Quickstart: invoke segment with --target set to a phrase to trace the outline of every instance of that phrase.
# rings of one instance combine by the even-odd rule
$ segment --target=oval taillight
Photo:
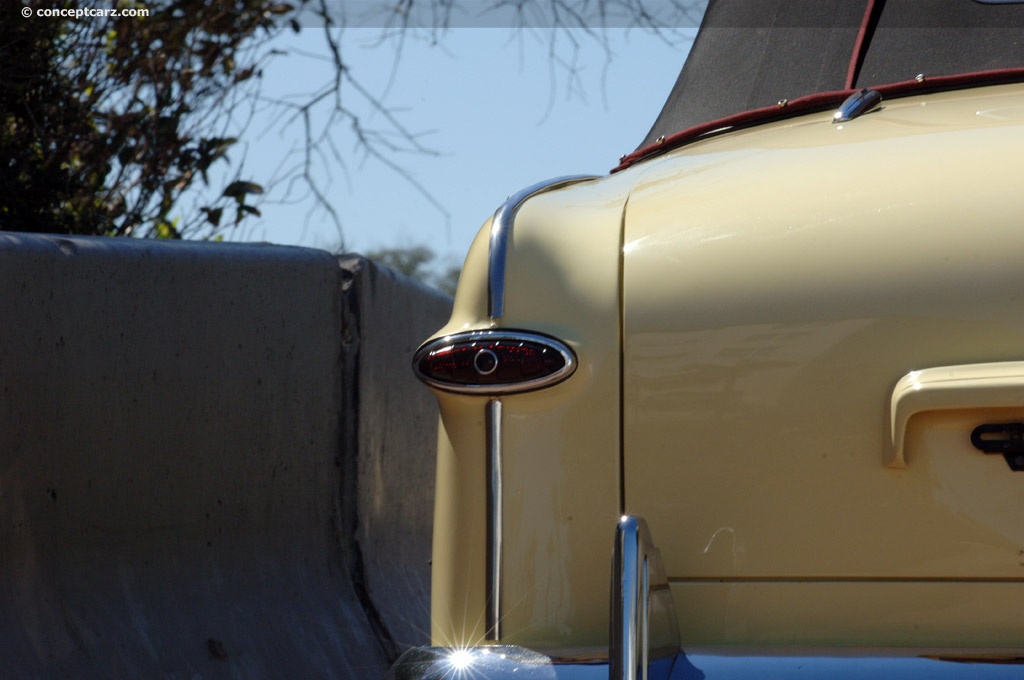
[[[502,331],[473,331],[441,337],[426,343],[416,352],[413,362],[414,373],[424,382],[439,389],[456,392],[496,394],[529,391],[552,385],[566,379],[575,370],[576,362],[575,355],[567,345],[551,337],[530,332]]]

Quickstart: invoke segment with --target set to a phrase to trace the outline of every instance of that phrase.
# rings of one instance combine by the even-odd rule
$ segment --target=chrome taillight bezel
[[[426,384],[442,391],[465,394],[500,395],[534,391],[561,383],[574,373],[578,363],[575,353],[567,344],[551,336],[528,331],[498,329],[461,332],[437,338],[427,342],[418,349],[413,358],[412,367],[416,377]],[[561,366],[554,371],[534,378],[505,382],[457,382],[441,379],[421,369],[423,361],[436,353],[458,347],[481,346],[481,351],[492,352],[485,345],[501,344],[526,344],[551,352],[561,360]],[[490,374],[492,370],[486,373],[477,371],[482,378]]]

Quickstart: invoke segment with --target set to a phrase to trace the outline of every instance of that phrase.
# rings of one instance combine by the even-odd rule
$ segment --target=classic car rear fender
[[[523,392],[505,385],[460,386],[440,380],[428,380],[438,399],[442,424],[438,460],[433,561],[432,638],[435,644],[458,647],[486,640],[541,648],[607,644],[608,530],[621,514],[620,445],[620,266],[622,211],[632,180],[625,175],[594,182],[576,178],[538,187],[514,197],[481,229],[467,257],[450,322],[425,344],[418,357],[458,346],[465,357],[480,340],[497,337],[501,343],[523,338],[549,349],[564,347],[574,361],[572,371]]]

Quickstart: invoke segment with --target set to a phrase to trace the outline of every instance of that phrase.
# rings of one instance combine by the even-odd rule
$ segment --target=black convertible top
[[[646,149],[660,140],[701,124],[821,92],[832,92],[940,76],[1024,68],[1024,0],[1011,1],[947,0],[710,0],[704,19],[686,63],[664,107],[639,149]]]

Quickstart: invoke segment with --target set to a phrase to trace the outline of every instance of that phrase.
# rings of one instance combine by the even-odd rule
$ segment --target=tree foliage
[[[276,29],[275,19],[294,8],[273,0],[238,0],[213,4],[200,0],[160,0],[137,6],[93,0],[52,3],[47,10],[121,10],[120,16],[22,16],[8,9],[0,19],[0,154],[7,166],[0,173],[0,229],[58,231],[62,233],[172,237],[214,232],[225,224],[258,212],[248,199],[262,187],[239,176],[230,181],[217,199],[202,207],[184,224],[173,213],[179,199],[198,182],[209,184],[211,168],[226,155],[236,141],[229,133],[239,100],[252,94],[249,85],[259,70],[259,43]],[[130,16],[122,10],[140,8],[147,16]]]
[[[393,247],[376,249],[368,252],[367,257],[373,261],[386,266],[405,275],[437,288],[446,293],[454,296],[461,270],[458,266],[439,263],[436,254],[428,246],[414,245],[406,247]]]

